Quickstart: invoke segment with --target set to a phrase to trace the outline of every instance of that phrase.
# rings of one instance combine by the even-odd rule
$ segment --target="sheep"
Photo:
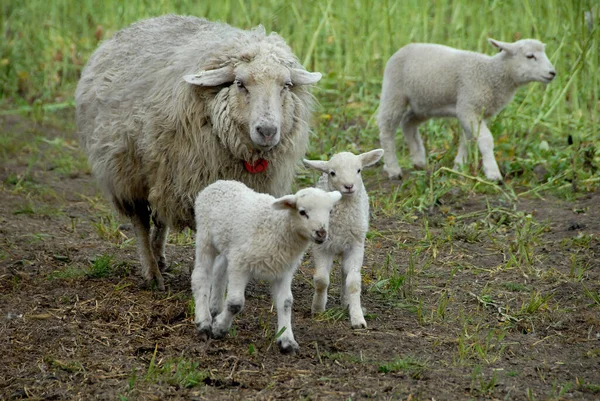
[[[390,179],[400,178],[403,173],[397,162],[395,147],[395,133],[400,123],[415,168],[426,168],[426,153],[417,127],[432,117],[457,117],[463,129],[455,162],[455,167],[465,164],[467,153],[466,140],[475,135],[482,156],[483,168],[486,178],[493,181],[501,181],[502,177],[493,153],[493,138],[486,124],[487,120],[501,111],[512,98],[519,87],[535,81],[547,84],[555,78],[556,72],[545,53],[545,45],[537,40],[524,39],[511,44],[488,38],[490,44],[499,49],[499,53],[492,57],[474,52],[460,50],[436,44],[410,44],[397,51],[388,61],[384,73],[378,119],[381,146],[385,150],[384,169]]]
[[[303,160],[304,166],[318,170],[323,173],[318,182],[316,187],[329,191],[338,191],[342,193],[342,199],[335,205],[330,221],[329,240],[322,244],[313,245],[312,250],[315,266],[314,282],[315,288],[312,304],[312,314],[320,313],[325,310],[331,270],[334,258],[338,256],[342,257],[342,305],[348,308],[352,328],[366,328],[367,326],[363,313],[360,297],[361,291],[361,270],[363,262],[364,244],[369,225],[369,202],[367,193],[363,183],[361,173],[362,169],[377,163],[384,153],[383,149],[377,149],[359,155],[355,155],[349,152],[342,152],[335,155],[328,161]]]
[[[85,67],[75,93],[78,132],[93,173],[119,213],[131,220],[138,240],[142,274],[148,284],[154,281],[161,291],[165,288],[160,270],[166,268],[165,243],[169,228],[181,229],[194,226],[193,208],[195,197],[200,190],[219,179],[237,179],[258,191],[280,196],[289,192],[296,168],[305,153],[308,143],[308,125],[314,101],[308,87],[318,82],[322,74],[306,71],[283,39],[275,33],[267,35],[262,25],[250,30],[242,30],[227,25],[189,16],[168,15],[141,21],[120,31],[99,46]]]
[[[322,243],[327,239],[330,214],[334,205],[343,196],[338,192],[328,192],[314,188],[302,189],[295,194],[276,198],[270,195],[256,192],[239,182],[221,180],[208,186],[198,194],[195,204],[196,227],[195,260],[191,283],[195,304],[195,324],[202,338],[222,338],[228,333],[233,319],[243,308],[245,288],[251,278],[265,279],[271,282],[272,295],[277,311],[278,333],[283,333],[276,339],[281,352],[289,354],[300,350],[292,332],[291,315],[293,300],[291,289],[292,278],[310,242]],[[223,303],[224,284],[227,285],[226,309]]]

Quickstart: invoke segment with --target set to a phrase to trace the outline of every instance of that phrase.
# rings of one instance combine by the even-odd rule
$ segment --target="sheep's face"
[[[520,85],[535,81],[545,83],[551,82],[556,77],[556,72],[554,67],[545,53],[545,45],[537,40],[531,39],[525,39],[512,43],[506,43],[497,41],[490,39],[490,43],[504,52],[509,66],[516,83]]]
[[[373,165],[383,156],[383,149],[377,149],[359,155],[355,155],[349,152],[343,152],[336,154],[328,161],[316,161],[304,160],[304,164],[308,167],[316,169],[328,175],[328,186],[330,191],[338,191],[345,196],[351,196],[357,191],[361,189],[363,185],[361,173],[363,168]]]
[[[294,231],[299,234],[302,238],[309,239],[318,244],[325,242],[327,238],[329,226],[329,218],[335,204],[340,200],[342,196],[338,191],[328,192],[315,188],[307,188],[299,191],[293,195],[287,195],[274,201],[273,207],[280,210],[288,208]]]
[[[187,75],[183,78],[188,82],[195,85],[212,87],[228,85],[227,110],[219,110],[220,113],[227,112],[230,118],[234,120],[236,124],[249,132],[249,137],[254,147],[260,150],[267,151],[280,143],[282,133],[290,131],[293,125],[294,100],[293,98],[294,86],[313,84],[319,81],[321,77],[321,73],[313,73],[300,69],[286,67],[275,60],[269,55],[260,55],[250,61],[238,63],[234,66],[228,66],[214,70],[202,71],[197,74]]]

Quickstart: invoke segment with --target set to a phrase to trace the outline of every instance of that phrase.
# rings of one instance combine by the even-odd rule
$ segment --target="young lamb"
[[[417,128],[420,124],[433,117],[457,117],[464,131],[461,137],[455,165],[465,164],[467,154],[466,141],[475,135],[482,158],[484,173],[487,178],[494,181],[502,179],[493,151],[493,138],[486,124],[486,120],[498,113],[513,97],[518,87],[534,81],[548,83],[556,77],[555,69],[545,54],[545,45],[537,40],[525,39],[510,44],[490,39],[489,43],[501,51],[493,57],[474,52],[460,50],[436,44],[410,44],[402,48],[391,57],[385,68],[378,118],[381,144],[385,151],[384,169],[390,178],[401,178],[402,172],[396,157],[395,140],[396,131],[400,123],[409,149],[413,165],[417,168],[426,168],[425,149]]]
[[[313,101],[308,87],[320,80],[321,74],[306,71],[281,37],[274,33],[267,35],[262,25],[249,31],[189,16],[167,15],[138,22],[118,32],[110,39],[103,42],[90,58],[84,69],[75,94],[77,125],[82,144],[95,176],[119,213],[131,219],[137,236],[143,276],[148,282],[155,281],[160,289],[165,289],[160,269],[166,268],[165,241],[170,228],[194,227],[194,199],[200,190],[219,179],[233,179],[243,182],[255,190],[279,196],[289,193],[297,165],[305,153],[308,142],[308,127]],[[156,224],[150,233],[150,219]]]
[[[348,308],[352,328],[366,328],[367,324],[364,318],[360,300],[361,288],[361,270],[363,261],[365,237],[369,226],[369,202],[367,193],[362,180],[361,172],[363,168],[375,164],[382,156],[384,152],[382,148],[358,155],[347,152],[338,153],[328,161],[319,161],[303,160],[305,166],[316,169],[324,173],[319,180],[316,187],[329,191],[339,191],[342,195],[342,199],[335,205],[330,221],[329,240],[322,244],[313,245],[312,250],[316,269],[314,277],[315,289],[312,305],[312,313],[324,312],[326,305],[330,274],[334,258],[340,256],[342,260],[342,305]]]
[[[328,192],[314,188],[303,189],[292,195],[287,195],[277,199],[269,195],[255,192],[238,181],[217,181],[199,193],[195,203],[196,229],[196,256],[191,285],[195,301],[195,323],[202,336],[220,338],[228,334],[233,318],[243,309],[245,288],[251,278],[259,278],[269,280],[272,286],[272,294],[277,311],[278,323],[278,332],[284,331],[277,340],[281,353],[295,353],[299,347],[293,336],[291,321],[292,302],[291,281],[306,249],[310,242],[322,243],[327,239],[330,214],[334,205],[343,196],[338,192]],[[226,309],[223,304],[224,285],[227,285]]]

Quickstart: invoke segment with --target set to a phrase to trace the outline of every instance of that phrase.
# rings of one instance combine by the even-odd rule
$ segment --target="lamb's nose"
[[[264,137],[267,141],[273,138],[277,132],[277,127],[270,125],[266,125],[264,126],[257,126],[256,129],[257,133]]]
[[[320,230],[315,231],[316,236],[320,239],[325,239],[327,235],[327,231],[323,228],[319,229]]]
[[[353,184],[349,184],[351,185],[344,185],[344,188],[349,191],[353,189]]]
[[[552,76],[554,78],[556,76],[556,72],[554,70],[550,70],[552,71],[549,71],[550,76]]]

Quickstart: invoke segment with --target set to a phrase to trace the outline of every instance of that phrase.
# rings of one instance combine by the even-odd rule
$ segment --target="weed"
[[[386,373],[396,372],[401,371],[409,375],[415,379],[420,379],[427,367],[427,362],[423,361],[411,356],[408,356],[403,358],[398,358],[390,362],[386,363],[380,364],[378,368],[379,372]]]
[[[154,354],[149,366],[145,379],[147,381],[155,382],[159,384],[166,384],[186,388],[193,388],[201,385],[210,375],[207,371],[199,369],[199,363],[181,358],[174,359],[166,361],[160,364],[156,363],[155,358],[156,354]]]
[[[87,276],[91,278],[103,278],[108,277],[112,274],[113,270],[112,261],[113,263],[113,255],[104,254],[104,255],[98,257],[92,261],[92,264],[87,272]]]

